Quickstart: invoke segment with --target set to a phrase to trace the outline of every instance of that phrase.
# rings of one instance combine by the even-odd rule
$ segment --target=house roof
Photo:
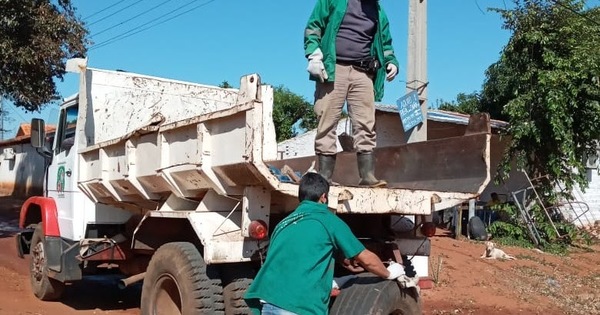
[[[427,109],[427,120],[450,123],[458,124],[463,125],[468,125],[470,115],[447,111],[439,110]],[[384,112],[394,113],[398,114],[398,109],[396,105],[392,105],[376,104],[376,110]],[[491,119],[490,122],[491,127],[495,129],[502,129],[508,126],[507,122],[499,120]]]
[[[16,137],[25,136],[30,136],[31,134],[31,124],[27,123],[22,123],[19,127],[15,139]],[[55,131],[57,126],[53,125],[46,125],[45,128],[46,133],[50,133]]]
[[[11,139],[8,139],[0,141],[0,146],[4,145],[8,145],[17,144],[28,142],[31,137],[31,124],[26,123],[22,123],[19,128],[15,137]],[[46,134],[50,134],[54,133],[56,129],[56,125],[46,125],[45,128]]]

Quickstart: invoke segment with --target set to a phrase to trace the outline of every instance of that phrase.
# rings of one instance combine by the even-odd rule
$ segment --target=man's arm
[[[387,279],[390,275],[390,273],[383,263],[379,258],[379,257],[369,250],[365,249],[358,254],[354,259],[361,264],[366,270],[380,277]]]
[[[324,35],[326,23],[329,13],[329,5],[327,0],[318,0],[316,4],[308,21],[305,31],[304,38],[304,42],[305,56],[311,55],[316,49],[320,47],[322,36]]]
[[[381,35],[383,48],[384,60],[384,64],[387,65],[390,63],[394,64],[397,67],[399,67],[399,63],[395,55],[394,50],[392,44],[392,39],[389,25],[389,21],[384,11],[382,9],[380,18],[381,28]]]

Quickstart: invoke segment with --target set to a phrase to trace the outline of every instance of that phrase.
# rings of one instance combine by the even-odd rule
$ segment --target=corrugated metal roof
[[[439,110],[428,109],[427,114],[427,119],[433,121],[452,123],[464,125],[468,125],[469,115],[454,112]],[[376,110],[386,112],[398,114],[398,107],[394,105],[376,104]],[[502,129],[509,125],[507,122],[499,120],[491,119],[490,122],[492,128],[498,129]]]

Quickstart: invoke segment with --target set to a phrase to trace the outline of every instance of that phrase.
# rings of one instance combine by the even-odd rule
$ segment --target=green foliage
[[[228,81],[224,80],[223,82],[222,80],[222,83],[218,85],[221,88],[233,88],[233,87]]]
[[[514,9],[493,9],[504,17],[504,28],[512,31],[512,36],[503,50],[499,61],[488,68],[481,96],[481,102],[492,117],[507,120],[510,124],[505,133],[510,136],[507,150],[499,170],[501,175],[509,174],[512,159],[516,159],[517,166],[534,175],[548,174],[552,179],[563,182],[568,190],[576,183],[583,188],[587,187],[584,159],[588,153],[595,152],[600,134],[600,66],[600,8],[585,9],[585,2],[580,0],[514,0]]]
[[[570,246],[581,243],[589,245],[592,241],[591,235],[566,221],[559,214],[549,211],[549,214],[552,218],[552,223],[548,216],[540,206],[536,205],[530,208],[529,213],[532,217],[541,240],[540,249],[554,254],[563,255],[567,253]],[[527,226],[520,215],[516,206],[512,204],[503,204],[491,208],[499,213],[504,213],[505,215],[499,215],[504,219],[493,222],[486,230],[493,236],[495,241],[502,244],[530,248],[534,246]]]
[[[447,102],[442,100],[436,100],[436,109],[462,113],[471,115],[480,112],[480,104],[479,95],[476,91],[470,94],[460,93],[456,96],[456,101]]]
[[[62,79],[65,72],[65,63],[68,58],[85,56],[87,42],[86,38],[87,32],[81,20],[76,16],[70,0],[48,1],[50,0],[26,1],[0,0],[0,94],[7,96],[17,106],[21,106],[30,111],[38,110],[46,103],[59,98],[53,78]]]
[[[312,105],[303,98],[303,97],[292,92],[288,89],[281,85],[274,88],[274,103],[273,118],[276,130],[277,142],[295,137],[299,132],[298,127],[302,129],[311,129],[316,128],[318,121]]]

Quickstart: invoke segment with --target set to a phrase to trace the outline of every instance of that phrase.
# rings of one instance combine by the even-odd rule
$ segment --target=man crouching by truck
[[[316,173],[308,173],[300,180],[299,191],[300,205],[288,216],[278,224],[272,234],[266,260],[245,296],[246,302],[255,314],[273,315],[314,314],[327,314],[333,278],[334,262],[334,251],[339,252],[348,259],[353,259],[368,271],[386,279],[395,279],[405,274],[403,266],[395,262],[386,268],[378,256],[365,248],[341,219],[327,209],[327,203],[329,184],[325,178]]]

